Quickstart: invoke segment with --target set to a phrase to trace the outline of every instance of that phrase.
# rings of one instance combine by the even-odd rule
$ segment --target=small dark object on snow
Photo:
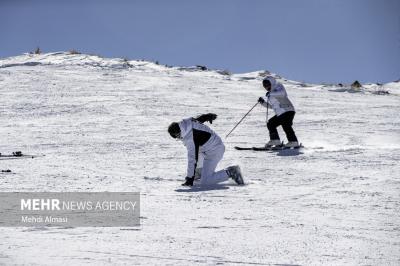
[[[197,68],[203,71],[205,71],[209,69],[205,66],[200,65],[196,65]]]
[[[2,173],[10,173],[12,171],[8,169],[6,170],[1,170]]]
[[[23,156],[22,152],[20,151],[16,151],[11,154],[16,157],[20,157]]]
[[[359,81],[355,80],[357,81],[355,81],[351,84],[351,88],[356,89],[358,89],[362,87],[362,86]]]

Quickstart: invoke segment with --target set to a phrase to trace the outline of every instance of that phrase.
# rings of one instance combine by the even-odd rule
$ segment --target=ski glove
[[[186,177],[185,180],[186,180],[185,183],[182,184],[182,186],[193,186],[194,178],[195,177]]]
[[[211,113],[207,113],[209,114],[203,114],[197,117],[195,120],[200,121],[198,122],[203,123],[207,121],[211,124],[212,124],[213,120],[215,120],[217,118],[217,114]]]
[[[263,104],[265,101],[261,96],[258,100],[259,103]]]

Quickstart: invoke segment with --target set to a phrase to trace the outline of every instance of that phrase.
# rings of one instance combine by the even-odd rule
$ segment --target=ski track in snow
[[[47,265],[80,264],[199,265],[400,265],[400,259],[400,154],[399,83],[391,83],[383,86],[394,93],[376,96],[367,89],[358,93],[343,92],[333,86],[306,85],[282,79],[297,110],[294,125],[298,138],[306,148],[299,151],[266,152],[236,151],[233,146],[258,146],[266,142],[265,108],[258,106],[225,142],[227,149],[219,168],[238,163],[244,174],[246,185],[241,187],[228,183],[208,189],[188,189],[180,186],[186,170],[185,147],[170,138],[166,130],[170,122],[206,112],[215,112],[220,116],[211,127],[223,137],[264,92],[257,72],[239,75],[226,76],[213,71],[200,71],[164,67],[149,62],[106,59],[94,56],[55,53],[42,55],[24,55],[0,60],[0,131],[1,135],[0,152],[6,154],[19,149],[28,154],[46,154],[38,159],[0,160],[0,169],[11,169],[13,173],[0,173],[0,191],[141,191],[141,226],[132,228],[0,228],[0,264]]]

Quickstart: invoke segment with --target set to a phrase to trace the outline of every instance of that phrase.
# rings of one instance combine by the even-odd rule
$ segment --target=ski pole
[[[244,119],[258,104],[260,102],[258,102],[241,118],[241,119],[233,128],[226,136],[227,139],[228,137],[236,128]]]

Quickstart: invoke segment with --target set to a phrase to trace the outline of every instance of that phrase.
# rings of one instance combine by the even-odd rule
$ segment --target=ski
[[[235,146],[234,148],[237,150],[251,150],[255,147],[243,147]]]
[[[259,147],[243,147],[235,146],[234,148],[237,150],[244,150],[261,151],[266,151],[279,150],[283,148],[275,146],[271,147],[267,147],[263,146]]]
[[[303,147],[301,143],[299,146],[295,147],[288,147],[283,145],[271,146],[267,147],[263,146],[259,147],[243,147],[235,146],[234,148],[237,150],[244,150],[261,151],[273,151],[290,150],[296,150],[302,148],[304,148],[304,145]]]
[[[41,156],[45,156],[43,155],[28,155],[24,154],[20,151],[16,151],[11,154],[1,154],[0,152],[0,160],[9,160],[14,159],[31,158],[35,158]]]

